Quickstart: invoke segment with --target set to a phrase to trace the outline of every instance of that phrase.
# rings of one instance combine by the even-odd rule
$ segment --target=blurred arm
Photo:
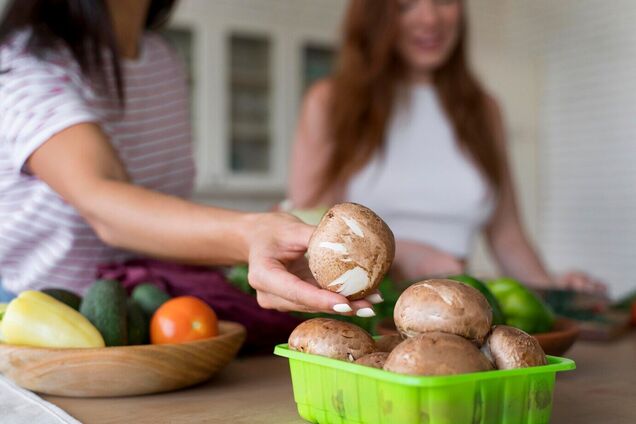
[[[330,206],[342,200],[343,195],[342,187],[330,187],[327,191],[315,196],[332,152],[331,141],[328,135],[327,110],[329,102],[330,84],[326,81],[321,81],[313,86],[308,92],[305,98],[296,132],[290,168],[290,175],[288,185],[288,194],[294,208],[299,208],[303,209],[320,206]]]
[[[512,175],[509,167],[504,128],[500,111],[495,101],[490,101],[492,117],[496,130],[496,141],[502,162],[502,171],[503,179],[496,209],[491,220],[486,228],[486,236],[493,254],[503,273],[525,282],[545,287],[551,286],[553,281],[526,235],[521,222],[516,197]]]

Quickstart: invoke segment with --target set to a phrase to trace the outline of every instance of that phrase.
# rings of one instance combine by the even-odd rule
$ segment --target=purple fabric
[[[98,278],[120,280],[129,294],[135,286],[142,283],[151,283],[163,289],[172,296],[192,295],[202,299],[214,309],[219,319],[238,322],[247,328],[247,338],[243,350],[253,352],[271,351],[275,344],[285,342],[289,335],[301,320],[286,313],[261,308],[254,297],[244,293],[230,284],[220,270],[212,268],[189,266],[146,259],[134,259],[121,264],[113,264],[103,265],[98,268]]]

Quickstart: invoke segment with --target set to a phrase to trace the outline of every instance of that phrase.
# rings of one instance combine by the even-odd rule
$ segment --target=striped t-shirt
[[[82,293],[94,279],[97,265],[125,259],[129,254],[105,245],[78,212],[47,185],[27,172],[24,165],[31,154],[55,134],[73,125],[90,122],[99,124],[110,139],[134,184],[179,197],[189,197],[193,186],[194,171],[186,80],[183,69],[176,55],[158,35],[150,33],[143,36],[138,59],[122,63],[126,99],[123,111],[118,105],[117,100],[91,88],[66,50],[55,51],[40,59],[25,52],[27,33],[20,33],[0,47],[0,177],[0,279],[6,289],[16,293],[26,289],[37,289],[54,286],[67,288]]]

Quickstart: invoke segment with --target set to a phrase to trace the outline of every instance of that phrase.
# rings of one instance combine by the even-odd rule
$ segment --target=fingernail
[[[352,308],[347,304],[337,304],[333,306],[333,310],[336,312],[341,313],[345,313],[352,312]]]
[[[356,315],[359,317],[367,318],[372,317],[376,315],[372,308],[367,308],[362,308],[356,311]]]
[[[380,294],[376,293],[370,295],[365,298],[366,300],[373,304],[377,304],[383,302],[384,300]]]

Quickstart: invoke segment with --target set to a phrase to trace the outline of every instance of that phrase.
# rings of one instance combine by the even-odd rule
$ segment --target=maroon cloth
[[[213,308],[219,319],[238,322],[247,328],[247,338],[243,350],[253,352],[271,351],[275,344],[285,342],[289,335],[301,320],[286,313],[261,308],[254,297],[243,292],[230,284],[220,270],[212,268],[189,266],[146,259],[134,259],[121,264],[113,264],[103,265],[98,268],[98,278],[120,280],[129,294],[135,286],[142,283],[152,283],[164,290],[172,296],[192,295],[200,298]]]

